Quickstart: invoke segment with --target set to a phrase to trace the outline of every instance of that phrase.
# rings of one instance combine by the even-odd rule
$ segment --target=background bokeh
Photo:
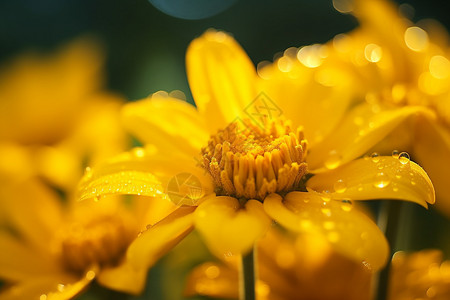
[[[189,42],[210,27],[231,32],[247,52],[255,64],[263,60],[272,60],[275,54],[291,46],[298,46],[325,42],[338,33],[346,32],[358,25],[352,16],[339,13],[333,7],[331,0],[283,0],[277,1],[237,0],[226,10],[210,17],[198,20],[179,19],[163,13],[146,0],[117,0],[113,1],[99,0],[1,0],[0,5],[0,69],[14,57],[27,51],[47,52],[79,36],[92,35],[101,41],[107,54],[106,63],[107,88],[121,94],[130,101],[143,98],[159,90],[182,90],[192,103],[185,72],[184,55]],[[141,299],[175,299],[182,288],[183,277],[187,269],[204,259],[205,250],[194,235],[179,246],[163,261],[150,271],[149,286]],[[408,217],[403,223],[408,230],[400,229],[401,236],[399,248],[407,246],[411,250],[438,247],[445,251],[446,259],[450,258],[450,241],[448,237],[449,221],[433,210],[426,211],[416,205],[406,203]],[[413,1],[396,1],[400,4],[407,3],[415,8],[414,21],[426,18],[438,19],[448,30],[450,26],[450,2],[442,0],[417,0]],[[83,295],[81,299],[129,299],[126,295],[99,290],[94,287],[89,294]]]
[[[187,46],[192,39],[211,27],[231,32],[244,48],[255,63],[264,60],[272,60],[274,54],[291,46],[298,46],[327,41],[336,34],[348,31],[358,25],[352,16],[342,14],[333,9],[332,0],[319,0],[315,1],[299,0],[266,1],[252,0],[237,0],[226,10],[209,18],[198,20],[188,20],[175,18],[160,11],[147,0],[118,0],[114,1],[98,0],[45,0],[41,1],[25,0],[2,0],[0,4],[0,63],[5,63],[13,56],[30,48],[45,51],[81,35],[92,34],[101,39],[107,51],[108,88],[122,93],[129,99],[137,99],[159,90],[169,90],[178,89],[188,93],[188,88],[184,68],[184,54]],[[415,9],[414,20],[425,18],[434,18],[440,21],[448,28],[450,24],[448,14],[449,2],[442,0],[397,1],[412,5]],[[192,1],[202,5],[202,1]]]

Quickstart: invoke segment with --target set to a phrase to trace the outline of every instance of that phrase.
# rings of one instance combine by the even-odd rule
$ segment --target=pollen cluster
[[[220,131],[209,140],[208,146],[202,149],[202,165],[210,174],[214,180],[217,195],[224,195],[233,196],[238,198],[263,200],[266,195],[275,192],[286,192],[294,190],[298,185],[300,180],[307,171],[307,165],[305,161],[307,150],[307,144],[301,127],[293,130],[288,122],[281,121],[275,122],[266,122],[265,126],[259,126],[247,120],[241,123],[233,122],[226,128]]]

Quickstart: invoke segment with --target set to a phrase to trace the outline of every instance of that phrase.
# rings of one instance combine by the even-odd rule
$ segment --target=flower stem
[[[388,299],[388,293],[389,275],[391,264],[391,259],[396,245],[400,216],[403,204],[401,201],[385,201],[382,205],[381,211],[379,215],[378,222],[379,227],[384,231],[386,237],[391,248],[391,252],[389,257],[388,262],[384,269],[380,272],[375,285],[375,295],[374,299],[379,300],[384,300]]]
[[[251,252],[243,256],[242,257],[242,261],[241,276],[240,281],[241,279],[240,290],[240,300],[256,300],[255,291],[255,267],[254,260],[255,256],[254,253],[254,249],[252,249]]]

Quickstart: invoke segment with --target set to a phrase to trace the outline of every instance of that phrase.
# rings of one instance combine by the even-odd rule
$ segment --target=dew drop
[[[347,187],[346,183],[341,179],[337,180],[334,184],[334,189],[336,193],[344,193],[346,191]]]
[[[399,188],[396,186],[395,186],[392,188],[394,192],[398,192]]]
[[[213,266],[209,266],[205,271],[205,274],[208,279],[213,279],[217,278],[220,274],[220,270],[217,266],[211,265]]]
[[[378,153],[375,152],[371,154],[371,158],[372,162],[377,163],[380,161],[380,158]]]
[[[384,188],[390,184],[390,180],[388,175],[382,172],[379,172],[379,173],[375,175],[374,187],[379,188]]]
[[[340,165],[342,158],[340,154],[335,150],[331,150],[333,151],[330,151],[328,156],[324,163],[325,167],[331,170],[336,168]]]
[[[47,295],[46,294],[42,294],[41,296],[40,294],[39,300],[47,300]]]
[[[397,158],[399,158],[399,151],[397,150],[393,150],[392,153],[392,157]]]
[[[92,280],[94,279],[96,275],[94,271],[90,270],[86,273],[85,278],[88,280]]]
[[[412,180],[411,181],[411,185],[415,186],[416,184],[416,182]]]
[[[331,198],[326,196],[321,196],[321,197],[325,204],[326,203],[327,203],[331,201]],[[306,200],[307,199],[303,200],[306,201]],[[309,198],[308,201],[309,203]]]
[[[405,165],[409,163],[410,161],[410,157],[408,153],[406,152],[401,152],[398,157],[399,160],[401,164]]]
[[[341,204],[341,209],[344,211],[348,212],[352,210],[353,204],[350,200],[343,200]]]
[[[63,292],[65,289],[65,285],[63,284],[58,284],[57,287],[58,291]]]
[[[141,147],[136,147],[132,149],[132,152],[135,157],[141,158],[145,156],[145,150]]]
[[[324,215],[328,217],[331,216],[331,210],[328,208],[322,208],[321,211]]]

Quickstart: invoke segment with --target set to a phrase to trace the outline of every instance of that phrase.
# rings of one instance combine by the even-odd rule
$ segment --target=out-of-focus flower
[[[314,235],[300,235],[295,238],[288,238],[274,229],[258,242],[256,271],[258,271],[255,291],[259,300],[269,299],[273,300],[282,299],[286,300],[290,299],[295,300],[307,299],[328,300],[356,299],[361,300],[370,299],[370,286],[372,274],[363,264],[357,263],[333,251],[329,244],[322,237]],[[186,296],[203,295],[220,298],[235,299],[239,298],[239,265],[232,261],[219,263],[208,262],[196,267],[188,277],[185,292]]]
[[[29,171],[38,174],[53,185],[70,192],[82,174],[86,163],[92,164],[109,156],[120,153],[128,143],[126,136],[118,121],[118,111],[123,102],[121,98],[103,90],[103,77],[102,70],[104,57],[97,42],[93,39],[81,38],[66,45],[53,54],[45,56],[31,53],[22,55],[4,65],[0,71],[0,153],[9,154],[20,146],[27,147],[21,151],[28,155],[30,163],[27,167]],[[17,160],[5,158],[3,164],[19,164]]]
[[[258,252],[257,268],[259,272],[256,284],[257,299],[324,299],[328,300],[337,299],[370,299],[371,281],[371,272],[362,265],[341,256],[332,250],[327,243],[314,235],[300,236],[293,242],[272,229],[258,244]],[[393,257],[390,271],[389,292],[388,299],[399,300],[432,299],[441,300],[448,299],[450,295],[450,262],[442,260],[442,252],[438,250],[424,250],[409,254],[399,251]],[[237,299],[239,295],[239,267],[235,261],[224,261],[219,263],[215,262],[205,263],[195,268],[188,277],[185,292],[187,296],[198,295],[230,299]]]
[[[187,51],[187,72],[197,108],[177,99],[155,97],[126,105],[123,112],[125,125],[148,147],[136,149],[97,167],[87,173],[80,186],[80,198],[84,199],[111,194],[133,194],[169,198],[181,207],[176,212],[178,217],[162,221],[166,225],[152,227],[142,234],[142,255],[135,257],[135,264],[146,264],[154,259],[145,252],[146,247],[167,247],[168,241],[160,237],[190,232],[193,226],[202,234],[211,250],[218,255],[231,255],[249,251],[257,239],[264,235],[274,219],[289,230],[322,234],[339,251],[359,261],[365,261],[376,270],[384,264],[388,249],[385,239],[374,223],[365,215],[351,208],[351,200],[378,199],[403,199],[426,205],[434,202],[434,191],[428,177],[418,165],[408,160],[389,156],[358,159],[329,171],[325,166],[336,163],[334,156],[323,153],[321,162],[308,169],[307,143],[300,119],[295,119],[296,128],[280,114],[294,100],[275,96],[273,101],[258,91],[260,82],[251,61],[233,38],[225,33],[211,30],[192,42]],[[322,114],[323,118],[309,118],[309,126],[314,121],[330,132],[327,115],[333,118],[340,110],[326,110]],[[337,146],[348,151],[350,159],[356,158],[352,143],[338,142]],[[319,104],[314,110],[320,111],[321,105],[314,101],[303,103],[306,109]],[[313,144],[308,152],[323,152]],[[312,176],[303,177],[317,170],[325,171]],[[306,186],[301,192],[300,183]]]
[[[134,255],[134,251],[126,251],[139,241],[139,232],[149,224],[153,224],[173,209],[174,205],[168,201],[154,206],[155,202],[148,198],[134,201],[130,204],[126,204],[119,199],[113,197],[99,203],[93,201],[64,205],[57,193],[35,178],[29,178],[20,182],[10,183],[0,188],[0,207],[3,214],[1,219],[0,236],[1,253],[0,258],[0,278],[3,282],[0,299],[70,299],[84,290],[89,283],[95,279],[100,285],[115,290],[135,294],[139,293],[143,290],[148,269],[143,265],[130,265],[130,258]],[[149,256],[156,257],[161,254],[149,252]]]
[[[389,299],[394,300],[430,299],[439,300],[450,299],[450,261],[443,261],[442,252],[438,250],[424,250],[408,254],[401,252],[397,252],[392,259],[392,266],[390,272],[391,276],[389,290]]]
[[[159,201],[157,206],[148,197],[131,201],[127,204],[117,198],[110,198],[102,203],[88,202],[81,204],[73,202],[73,193],[87,163],[92,164],[126,150],[128,139],[119,122],[119,109],[122,103],[122,99],[101,90],[102,75],[100,71],[103,57],[95,42],[82,39],[68,45],[54,55],[47,58],[32,56],[20,57],[2,72],[0,80],[1,91],[0,164],[0,277],[2,284],[0,299],[69,299],[78,294],[94,279],[103,286],[116,290],[135,294],[141,292],[145,284],[147,269],[144,265],[130,265],[128,257],[135,254],[127,249],[139,239],[139,234],[147,224],[154,224],[173,210],[174,206],[170,201]],[[55,186],[63,191],[64,197],[55,191]],[[150,249],[149,256],[158,257],[157,253],[152,254]]]
[[[306,96],[320,102],[333,101],[349,111],[343,119],[332,119],[339,123],[336,130],[327,135],[326,131],[319,139],[321,152],[311,153],[311,163],[319,163],[324,155],[332,151],[343,164],[351,158],[340,146],[351,142],[356,153],[363,155],[368,144],[376,146],[375,150],[384,153],[399,149],[409,152],[414,160],[420,163],[429,173],[437,192],[438,206],[449,215],[450,211],[450,193],[448,189],[448,168],[442,168],[443,165],[450,165],[450,66],[448,42],[449,38],[445,30],[435,21],[428,20],[415,24],[400,14],[394,4],[384,0],[362,0],[346,1],[334,0],[335,7],[340,11],[354,13],[361,25],[349,34],[339,34],[326,44],[306,46],[299,49],[291,48],[273,64],[262,65],[260,72],[268,89],[275,92],[282,89],[285,97],[302,99]]]

